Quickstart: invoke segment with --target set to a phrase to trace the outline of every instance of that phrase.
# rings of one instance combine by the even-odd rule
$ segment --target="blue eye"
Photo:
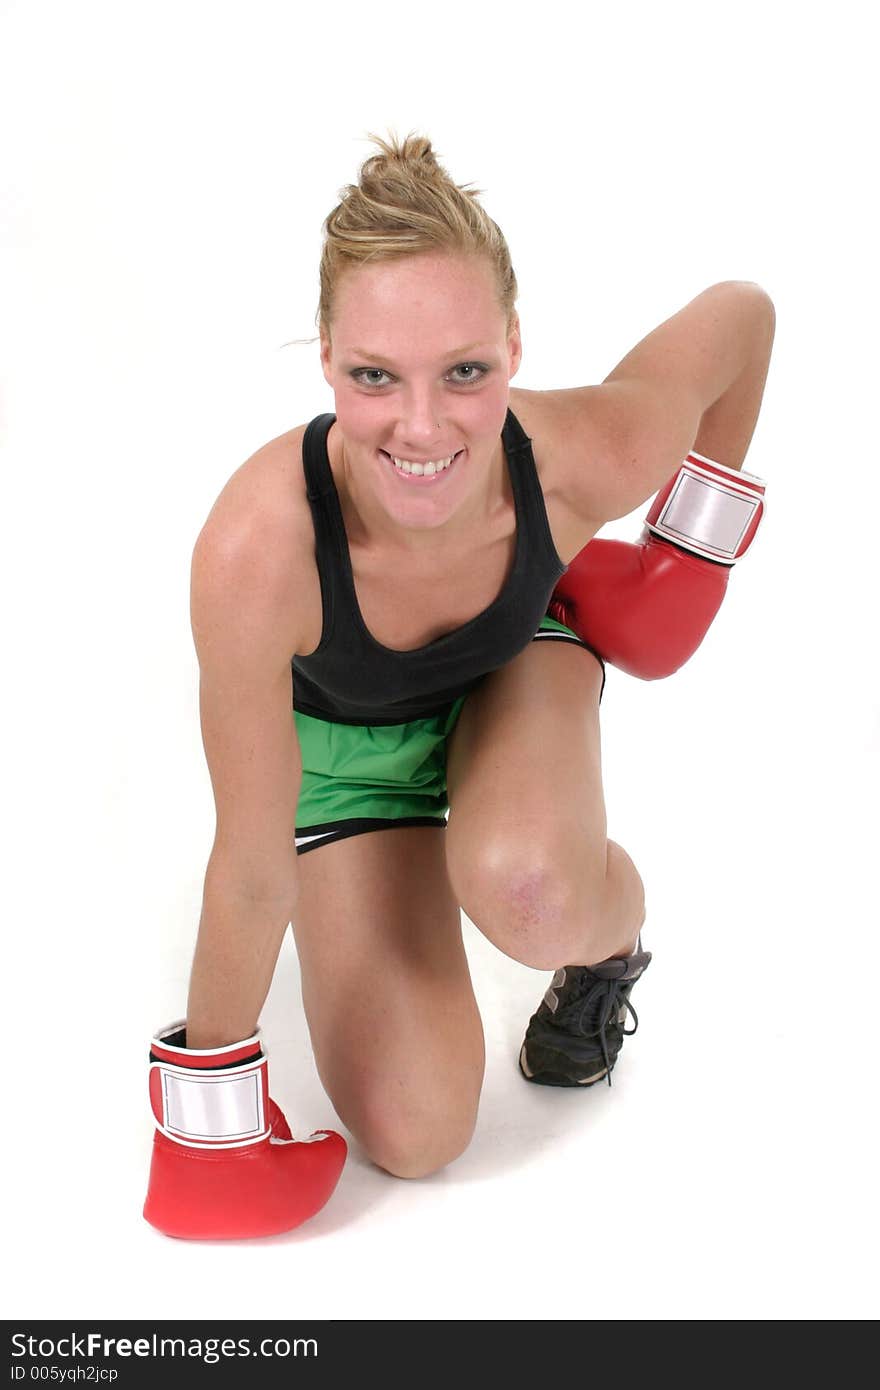
[[[372,387],[382,386],[385,383],[363,380],[366,375],[371,373],[381,376],[388,376],[382,369],[374,368],[362,368],[351,371],[352,378],[360,384]]]
[[[480,364],[472,362],[459,363],[453,370],[458,371],[466,369],[479,374],[469,376],[457,384],[467,384],[481,380],[486,374],[488,368]]]
[[[357,383],[370,389],[382,389],[391,379],[388,373],[382,369],[365,367],[352,370],[350,375]],[[481,380],[489,370],[485,365],[473,362],[458,363],[451,371],[456,372],[467,371],[473,374],[465,377],[456,379],[453,384],[468,386]],[[370,377],[386,377],[386,381],[369,380]]]

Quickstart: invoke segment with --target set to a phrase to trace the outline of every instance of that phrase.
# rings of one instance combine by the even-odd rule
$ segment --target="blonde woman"
[[[774,333],[774,305],[757,284],[730,280],[710,287],[636,346],[600,385],[548,392],[513,388],[522,352],[516,280],[504,236],[470,191],[453,183],[423,136],[383,140],[325,221],[318,318],[321,361],[336,407],[266,443],[227,482],[196,540],[192,567],[192,625],[199,662],[202,731],[217,812],[185,1019],[156,1033],[151,1054],[151,1090],[157,1123],[146,1218],[168,1234],[207,1238],[266,1234],[296,1226],[329,1199],[345,1160],[345,1141],[329,1130],[296,1142],[270,1096],[258,1022],[287,925],[292,923],[301,970],[303,1002],[319,1076],[340,1119],[375,1163],[397,1177],[422,1177],[456,1160],[474,1134],[484,1069],[484,1038],[461,935],[461,909],[502,953],[555,977],[526,1032],[519,1069],[533,1083],[588,1086],[611,1075],[632,1010],[630,992],[651,958],[641,947],[646,891],[626,849],[607,838],[600,760],[599,710],[606,659],[646,678],[670,672],[695,648],[720,602],[731,566],[751,541],[761,513],[761,481],[740,471],[761,405]],[[592,540],[602,525],[657,495],[639,545]]]

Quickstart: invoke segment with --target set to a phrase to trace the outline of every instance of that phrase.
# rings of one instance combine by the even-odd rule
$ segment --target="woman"
[[[200,667],[201,726],[218,812],[185,1020],[154,1039],[150,1080],[158,1126],[145,1216],[170,1235],[260,1235],[297,1225],[327,1201],[345,1158],[344,1140],[326,1130],[296,1143],[269,1095],[257,1023],[289,921],[301,964],[303,1001],[319,1075],[338,1114],[376,1164],[401,1177],[425,1176],[459,1156],[473,1135],[484,1069],[484,1039],[461,936],[460,910],[502,951],[525,966],[558,972],[530,1026],[519,1064],[526,1078],[551,1084],[590,1084],[609,1075],[621,1044],[630,991],[651,957],[640,949],[645,887],[628,853],[606,836],[598,717],[607,654],[546,611],[556,585],[601,526],[652,496],[694,446],[730,473],[740,468],[757,418],[772,345],[774,306],[758,285],[735,281],[713,286],[636,347],[601,386],[559,392],[512,389],[522,353],[515,277],[503,235],[471,194],[450,181],[422,136],[380,145],[325,222],[319,315],[321,361],[336,409],[269,442],[224,487],[194,547],[191,618]]]

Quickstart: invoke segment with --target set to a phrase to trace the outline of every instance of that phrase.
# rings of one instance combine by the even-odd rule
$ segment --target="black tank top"
[[[500,594],[485,610],[459,628],[416,649],[403,652],[384,647],[370,635],[358,605],[344,521],[326,447],[327,436],[336,416],[330,412],[313,418],[305,432],[302,449],[308,499],[312,512],[323,609],[323,631],[315,652],[293,657],[293,707],[305,714],[340,723],[391,724],[444,713],[456,698],[471,691],[487,673],[506,663],[526,647],[537,630],[557,582],[567,569],[555,549],[529,438],[509,409],[502,437],[516,508],[516,542],[513,568]]]

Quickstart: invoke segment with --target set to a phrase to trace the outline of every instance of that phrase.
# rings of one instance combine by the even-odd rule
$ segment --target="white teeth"
[[[430,461],[424,465],[420,463],[412,463],[406,460],[392,456],[392,461],[397,468],[405,473],[420,476],[426,475],[430,476],[447,469],[456,455],[436,461]]]

